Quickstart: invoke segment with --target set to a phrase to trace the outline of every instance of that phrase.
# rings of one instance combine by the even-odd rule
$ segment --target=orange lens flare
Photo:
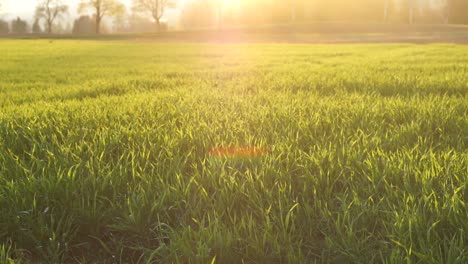
[[[246,147],[231,146],[227,147],[220,147],[212,148],[208,151],[210,156],[221,157],[260,157],[265,155],[269,152],[266,148],[256,147]]]

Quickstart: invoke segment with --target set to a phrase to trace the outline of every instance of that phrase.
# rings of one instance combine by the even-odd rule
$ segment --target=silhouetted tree
[[[133,6],[135,11],[150,13],[155,22],[156,26],[156,30],[159,31],[161,30],[161,19],[163,16],[167,7],[175,7],[177,2],[176,0],[133,0]]]
[[[63,23],[58,22],[53,25],[53,32],[57,33],[58,34],[68,34],[72,32],[72,28],[70,24],[66,22],[61,22]]]
[[[72,34],[83,35],[88,35],[96,33],[95,31],[96,25],[96,19],[91,17],[87,15],[83,15],[85,16],[81,16],[77,19],[74,22],[72,33]]]
[[[27,31],[27,22],[23,20],[22,21],[20,17],[17,17],[17,19],[14,19],[11,23],[11,32],[15,34],[25,34]]]
[[[32,33],[35,34],[39,34],[43,33],[43,31],[39,21],[40,20],[36,18],[34,21],[32,28]]]
[[[126,13],[125,15],[119,16],[114,18],[113,23],[113,32],[120,33],[130,32],[127,30],[129,30],[128,17]]]
[[[95,33],[100,35],[100,28],[102,20],[105,16],[119,16],[125,14],[125,6],[117,0],[81,0],[78,10],[81,13],[88,9],[94,10],[95,24]]]
[[[44,19],[46,27],[46,31],[48,34],[52,34],[54,22],[58,19],[62,18],[64,14],[68,13],[68,6],[64,4],[63,0],[41,0],[37,7],[35,17],[37,20]]]
[[[133,13],[129,18],[128,23],[129,21],[129,29],[128,27],[129,32],[145,33],[146,32],[153,32],[157,30],[154,25],[154,21],[153,21],[149,18],[148,17],[139,15],[135,13]],[[164,28],[165,24],[161,22],[160,29],[161,30]]]
[[[4,21],[5,20],[0,20],[0,35],[7,34],[10,32],[9,27],[9,26],[8,22]]]

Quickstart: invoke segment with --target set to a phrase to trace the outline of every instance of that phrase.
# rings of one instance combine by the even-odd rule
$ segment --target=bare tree
[[[35,19],[33,24],[32,27],[32,33],[35,34],[41,34],[43,32],[40,24],[38,19]]]
[[[4,34],[8,34],[9,32],[9,25],[5,20],[4,22],[1,18],[2,13],[1,15],[2,7],[2,0],[0,0],[0,35]]]
[[[27,33],[28,27],[28,23],[24,20],[23,20],[19,17],[17,17],[17,18],[11,21],[11,32],[15,34],[23,34]]]
[[[5,20],[0,19],[0,35],[4,35],[10,33],[10,30],[8,22],[4,21]]]
[[[95,30],[96,34],[100,34],[100,29],[102,20],[106,16],[118,16],[122,15],[125,11],[125,6],[117,0],[81,0],[78,9],[79,13],[83,13],[85,11],[89,9],[93,10],[95,13],[95,17],[96,21],[95,26]]]
[[[46,26],[46,33],[51,34],[54,23],[56,20],[62,18],[64,14],[68,13],[68,5],[64,4],[62,0],[41,0],[36,8],[35,19],[39,20],[44,19]]]
[[[133,0],[133,6],[136,11],[145,12],[146,12],[150,13],[155,22],[157,31],[161,30],[161,19],[163,16],[167,7],[175,7],[178,1],[174,0]]]

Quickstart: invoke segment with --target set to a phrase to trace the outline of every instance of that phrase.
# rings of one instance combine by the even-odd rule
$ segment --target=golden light
[[[237,7],[240,3],[242,1],[236,0],[216,0],[216,2],[215,3],[219,4],[224,8],[228,8],[226,9]],[[179,3],[179,5],[183,7],[184,6],[191,2],[193,0],[180,0]]]

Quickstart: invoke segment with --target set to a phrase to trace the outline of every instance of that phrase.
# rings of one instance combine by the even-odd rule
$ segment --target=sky
[[[33,13],[35,7],[39,1],[37,0],[0,0],[3,4],[2,8],[3,12],[14,13]],[[77,6],[80,1],[81,0],[66,0],[65,2],[70,6],[71,10],[71,11],[76,12],[76,10]],[[121,0],[120,2],[124,3],[128,5],[130,4],[131,0]]]
[[[2,5],[0,12],[0,19],[10,20],[15,18],[18,16],[31,22],[34,14],[35,8],[37,4],[40,0],[0,0],[0,2]],[[180,14],[180,7],[185,3],[192,0],[179,0],[179,10],[170,9],[166,11],[166,14],[164,18],[168,20],[170,25],[178,24],[178,18]],[[77,11],[77,7],[80,0],[62,0],[69,5],[70,8],[67,20],[72,21],[78,16]],[[437,5],[445,0],[417,0],[417,3],[428,3],[432,5]],[[228,6],[232,6],[239,0],[218,0],[223,2],[223,5]],[[127,10],[130,11],[131,4],[132,0],[118,0],[127,6]]]
[[[19,16],[28,20],[31,21],[34,14],[35,7],[40,0],[0,0],[2,6],[0,12],[0,18],[5,18],[10,19]],[[70,20],[74,19],[77,15],[77,7],[80,0],[64,0],[68,4],[70,8],[69,15]],[[119,0],[127,6],[128,11],[131,5],[131,0]],[[169,11],[167,14],[168,18],[173,19],[177,12]]]

